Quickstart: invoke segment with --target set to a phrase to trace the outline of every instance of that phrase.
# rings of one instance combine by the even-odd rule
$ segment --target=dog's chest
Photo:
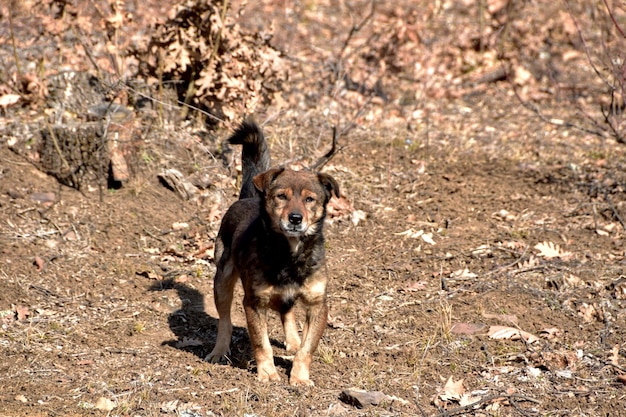
[[[277,311],[284,312],[290,309],[297,300],[301,300],[306,304],[311,304],[319,302],[324,299],[326,292],[326,280],[318,275],[313,276],[302,284],[271,285],[266,282],[256,284],[253,289],[256,298],[259,305],[271,308]]]

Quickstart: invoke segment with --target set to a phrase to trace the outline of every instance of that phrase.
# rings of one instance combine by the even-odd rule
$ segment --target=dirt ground
[[[275,162],[308,163],[327,149],[332,123],[352,119],[353,110],[363,109],[354,127],[339,139],[340,151],[323,170],[338,179],[346,203],[327,222],[330,321],[312,364],[313,388],[289,387],[287,380],[292,358],[284,351],[279,319],[270,317],[275,360],[284,381],[267,384],[257,382],[240,301],[235,305],[231,365],[213,365],[204,361],[215,340],[217,320],[212,298],[212,246],[222,213],[237,196],[236,170],[225,161],[220,143],[229,133],[228,126],[202,133],[180,121],[150,130],[148,117],[136,116],[143,143],[132,166],[132,178],[120,188],[91,184],[79,190],[61,184],[14,149],[15,141],[27,141],[40,121],[42,107],[24,105],[2,109],[0,149],[0,415],[7,416],[371,416],[626,416],[626,146],[567,127],[550,125],[523,107],[507,83],[495,82],[462,90],[458,83],[424,95],[401,75],[385,85],[391,100],[350,107],[315,90],[317,79],[301,84],[323,67],[297,63],[301,75],[292,75],[293,89],[284,95],[296,104],[287,110],[265,109],[256,117],[264,122]],[[315,11],[299,5],[272,8],[279,29],[307,19],[322,22],[354,12],[322,3]],[[186,201],[162,183],[158,175],[168,168],[208,178],[211,185]],[[360,408],[340,399],[343,390],[381,391],[385,396],[381,403]],[[321,43],[293,52],[297,39],[282,35],[275,40],[300,60],[319,52]],[[563,118],[577,116],[567,103],[552,100],[549,109]],[[452,11],[435,21],[442,26],[468,18]],[[247,14],[250,27],[268,5],[259,2],[258,13]],[[408,90],[420,99],[402,100]]]

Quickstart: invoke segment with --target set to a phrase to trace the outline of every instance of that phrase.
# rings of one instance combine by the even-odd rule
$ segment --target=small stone
[[[355,406],[358,408],[363,408],[367,406],[380,404],[386,397],[386,395],[379,391],[366,391],[355,389],[346,389],[340,394],[339,399],[344,402],[351,405]]]

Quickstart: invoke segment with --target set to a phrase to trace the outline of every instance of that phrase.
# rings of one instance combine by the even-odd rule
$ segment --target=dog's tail
[[[252,179],[258,174],[268,170],[270,167],[270,153],[263,133],[261,129],[254,121],[246,120],[239,126],[228,140],[229,144],[239,144],[243,145],[242,152],[242,165],[243,177],[239,199],[250,198],[257,195]]]

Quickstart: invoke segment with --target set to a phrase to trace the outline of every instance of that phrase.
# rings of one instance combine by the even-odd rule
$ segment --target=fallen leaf
[[[115,403],[111,400],[104,397],[100,397],[97,401],[95,405],[95,408],[103,411],[111,411],[116,407]]]
[[[473,279],[477,277],[477,274],[470,272],[468,268],[464,268],[466,269],[460,269],[455,271],[450,274],[450,278],[462,280],[468,280]]]
[[[417,282],[412,282],[408,285],[407,286],[402,288],[401,291],[408,292],[413,292],[422,291],[426,289],[427,282],[423,281],[415,281]]]
[[[160,279],[160,276],[154,272],[152,271],[138,271],[137,270],[136,275],[142,276],[149,279],[153,280],[157,280]]]
[[[474,403],[480,400],[480,397],[477,397],[473,396],[469,393],[464,393],[461,397],[459,401],[459,406],[463,407]]]
[[[367,214],[364,211],[360,210],[354,210],[351,214],[351,221],[355,227],[356,225],[357,227],[358,223],[362,220],[364,220],[367,218]]]
[[[451,333],[456,334],[464,334],[471,335],[479,333],[485,330],[487,326],[486,324],[478,323],[454,323],[450,329]]]
[[[395,233],[396,235],[400,236],[404,236],[409,238],[414,239],[421,237],[424,233],[424,231],[423,230],[415,231],[413,229],[409,229],[403,232]]]
[[[518,268],[521,269],[531,268],[535,267],[539,265],[539,261],[532,253],[527,260],[522,262],[518,263]]]
[[[563,331],[561,329],[555,328],[545,328],[547,329],[542,329],[540,332],[540,336],[549,340],[552,340],[557,338],[563,335]]]
[[[16,94],[5,94],[1,96],[0,97],[0,107],[6,108],[18,102],[20,98],[20,96]]]
[[[434,235],[431,233],[424,233],[420,236],[423,241],[431,245],[435,245],[436,244],[432,236]]]
[[[176,222],[172,224],[172,229],[177,231],[189,228],[189,224],[184,222]]]
[[[184,338],[176,343],[176,348],[182,348],[189,347],[202,346],[205,344],[201,340],[193,338],[186,337],[182,337]]]
[[[178,405],[178,400],[173,400],[166,402],[162,403],[160,407],[160,411],[166,413],[175,413],[177,409]]]
[[[595,320],[600,317],[598,310],[596,309],[594,305],[590,305],[586,303],[582,303],[582,304],[578,309],[578,314],[582,317],[584,322],[589,323]]]
[[[19,305],[16,308],[16,313],[17,319],[18,321],[22,321],[26,320],[27,317],[31,315],[31,314],[28,307]]]
[[[519,329],[513,327],[503,326],[490,326],[488,333],[487,335],[493,339],[506,339],[515,340],[524,339],[528,343],[532,343],[536,342],[540,339],[529,333]]]
[[[44,259],[38,256],[36,256],[33,263],[37,266],[37,271],[40,272],[45,268],[45,263]]]
[[[15,398],[15,400],[20,402],[22,403],[26,403],[28,402],[27,398],[23,395],[17,395]]]
[[[464,379],[456,380],[455,382],[453,376],[450,376],[445,385],[443,389],[443,393],[439,393],[439,398],[445,401],[453,400],[456,401],[460,401],[461,397],[465,392],[465,388],[463,387]]]
[[[611,354],[610,358],[611,362],[614,366],[619,367],[620,348],[620,344],[616,344],[611,350]]]
[[[547,259],[559,258],[563,260],[567,260],[572,258],[573,254],[569,252],[563,252],[560,247],[552,242],[542,242],[534,246],[534,249],[538,249],[539,253],[538,255]]]
[[[328,203],[327,207],[328,217],[333,218],[343,217],[353,212],[354,208],[351,202],[344,196],[337,198],[333,196]]]

